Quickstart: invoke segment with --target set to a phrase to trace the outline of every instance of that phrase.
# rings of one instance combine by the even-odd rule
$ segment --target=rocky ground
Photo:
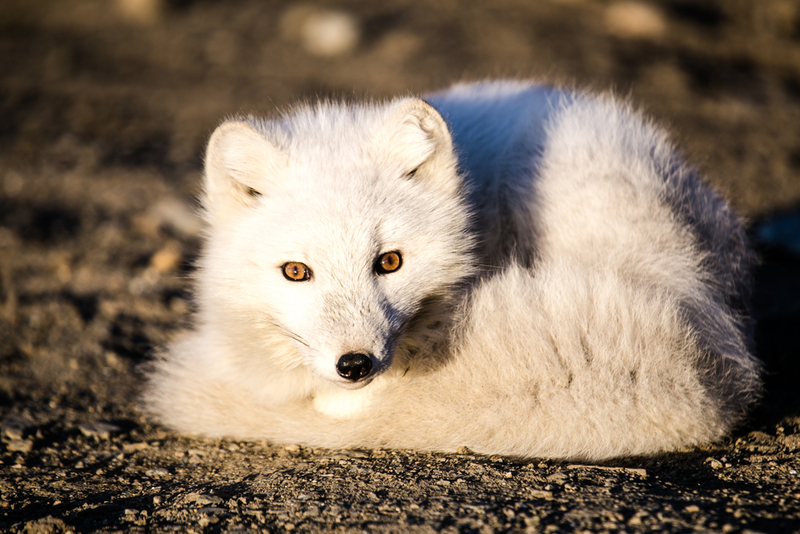
[[[112,531],[286,531],[649,531],[800,532],[800,211],[800,5],[792,0],[611,2],[606,0],[356,1],[309,3],[245,0],[2,0],[0,12],[0,530],[13,532]],[[187,322],[192,305],[188,281],[201,227],[193,212],[205,139],[224,116],[240,112],[272,113],[301,98],[384,96],[434,89],[461,78],[530,76],[623,93],[673,130],[678,145],[747,218],[762,258],[756,281],[757,350],[767,368],[765,400],[741,429],[720,444],[654,458],[637,458],[590,466],[548,461],[390,451],[332,451],[176,436],[146,421],[135,405],[142,380],[136,368]]]

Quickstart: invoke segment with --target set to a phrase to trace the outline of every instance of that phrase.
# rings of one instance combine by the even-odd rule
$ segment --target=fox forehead
[[[398,221],[392,219],[398,215],[389,207],[366,208],[362,206],[335,206],[314,202],[305,205],[279,206],[279,211],[270,213],[269,222],[263,221],[258,225],[265,238],[264,245],[270,249],[270,254],[278,261],[293,261],[337,263],[341,266],[357,264],[371,265],[377,254],[406,247],[411,237]]]
[[[287,237],[290,241],[307,236],[315,242],[374,242],[377,246],[411,235],[438,211],[446,211],[455,200],[432,197],[426,184],[399,176],[374,164],[345,164],[341,162],[317,162],[305,160],[291,165],[279,179],[281,184],[264,193],[257,211],[261,223]]]

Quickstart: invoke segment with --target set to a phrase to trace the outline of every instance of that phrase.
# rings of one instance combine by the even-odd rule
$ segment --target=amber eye
[[[402,258],[400,253],[396,251],[384,253],[376,260],[375,270],[377,274],[385,274],[397,271],[402,266]]]
[[[282,266],[282,271],[284,276],[287,280],[294,281],[308,281],[311,277],[311,270],[304,264],[300,262],[288,262]]]

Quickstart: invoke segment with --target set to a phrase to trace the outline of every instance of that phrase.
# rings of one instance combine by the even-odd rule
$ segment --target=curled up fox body
[[[153,365],[144,398],[147,411],[179,432],[325,447],[381,447],[452,451],[463,445],[479,453],[592,460],[672,450],[718,439],[740,420],[759,392],[759,365],[749,351],[749,276],[753,256],[737,216],[679,157],[661,131],[617,99],[515,81],[460,84],[421,99],[403,98],[382,103],[302,105],[276,120],[246,118],[224,122],[211,137],[206,155],[203,206],[209,229],[197,273],[197,312],[192,330],[168,346]]]

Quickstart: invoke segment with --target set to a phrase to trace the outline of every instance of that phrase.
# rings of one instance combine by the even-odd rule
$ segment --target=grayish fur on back
[[[305,106],[276,121],[250,120],[222,126],[211,142],[205,171],[209,238],[198,274],[198,315],[196,328],[171,344],[154,365],[144,397],[146,409],[166,425],[183,432],[329,447],[387,447],[450,451],[462,446],[481,453],[593,460],[666,451],[719,439],[739,421],[758,396],[760,367],[748,348],[751,252],[738,217],[677,155],[664,134],[619,100],[520,82],[462,84],[424,98],[436,111],[412,98],[382,104]],[[376,377],[361,389],[342,389],[335,381],[335,356],[364,347],[375,353]],[[289,283],[273,273],[285,261],[306,261],[315,272],[312,282]],[[402,250],[404,266],[395,273],[375,278],[370,270],[375,253]]]

